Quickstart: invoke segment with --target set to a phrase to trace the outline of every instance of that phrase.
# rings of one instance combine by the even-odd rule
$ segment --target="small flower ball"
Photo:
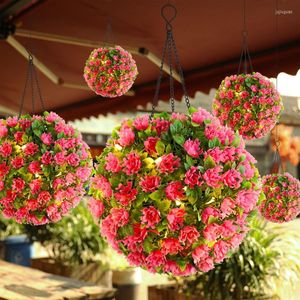
[[[262,202],[259,207],[260,212],[263,217],[272,222],[282,223],[290,221],[296,218],[300,211],[300,181],[295,178],[289,173],[285,172],[284,174],[273,174],[267,175],[262,178],[263,190],[265,198]]]
[[[85,188],[92,171],[92,161],[87,145],[82,139],[80,133],[66,123],[63,119],[53,112],[46,112],[40,116],[24,115],[20,117],[11,117],[0,120],[0,209],[4,217],[13,219],[20,223],[26,223],[34,225],[39,225],[58,221],[74,207],[78,204],[85,193]]]
[[[130,53],[119,46],[114,47],[106,47],[95,49],[92,51],[86,63],[84,70],[84,77],[89,87],[98,95],[111,98],[124,95],[132,86],[138,73],[136,64]]]
[[[283,109],[282,99],[271,81],[259,73],[250,74],[232,75],[224,79],[217,91],[213,103],[213,112],[216,117],[218,117],[222,124],[230,126],[235,131],[237,130],[244,138],[249,140],[264,137],[275,125],[279,118],[280,114]]]
[[[227,127],[222,126],[218,120],[205,110],[191,108],[189,114],[155,114],[151,120],[148,115],[139,116],[134,119],[124,121],[121,125],[113,131],[112,136],[103,152],[97,159],[99,164],[91,181],[90,190],[91,198],[89,206],[95,218],[99,222],[102,234],[117,252],[124,253],[131,265],[142,267],[150,272],[167,273],[179,276],[187,276],[199,271],[205,272],[213,268],[216,263],[222,262],[229,252],[240,244],[248,229],[248,215],[255,209],[260,193],[260,179],[255,164],[255,160],[245,149],[242,138]]]

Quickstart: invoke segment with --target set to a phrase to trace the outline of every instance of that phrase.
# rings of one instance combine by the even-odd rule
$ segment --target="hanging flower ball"
[[[99,164],[92,179],[90,189],[91,196],[90,208],[95,218],[100,221],[101,233],[115,249],[126,256],[131,265],[143,267],[151,272],[170,273],[174,275],[190,275],[199,270],[204,272],[214,268],[214,264],[222,261],[230,251],[239,245],[247,232],[247,216],[255,207],[260,194],[260,181],[258,172],[254,165],[255,159],[245,150],[243,140],[230,129],[221,125],[219,120],[203,109],[196,110],[192,108],[189,114],[155,114],[151,121],[148,115],[139,116],[132,120],[124,121],[120,127],[113,131],[112,136],[103,152],[97,159]]]
[[[0,120],[0,209],[5,217],[14,219],[19,223],[26,223],[38,225],[59,221],[67,212],[78,204],[85,193],[85,185],[90,177],[92,163],[87,144],[82,140],[81,135],[56,114],[52,112],[46,112],[41,116],[24,115],[19,118],[15,117]]]
[[[300,212],[300,181],[295,178],[289,173],[285,172],[284,174],[273,174],[267,175],[262,178],[263,190],[265,198],[262,202],[259,207],[260,212],[264,218],[272,222],[279,222],[277,223],[287,222],[295,219]]]
[[[107,47],[95,49],[92,51],[86,63],[84,70],[84,77],[89,87],[97,94],[103,97],[115,97],[124,95],[132,86],[138,73],[136,64],[130,53],[119,46],[114,47]]]
[[[259,73],[250,74],[232,75],[224,79],[216,93],[215,99],[213,101],[213,112],[216,117],[218,117],[222,124],[230,126],[234,131],[238,130],[241,135],[246,139],[263,138],[275,125],[283,108],[281,97],[271,81]]]

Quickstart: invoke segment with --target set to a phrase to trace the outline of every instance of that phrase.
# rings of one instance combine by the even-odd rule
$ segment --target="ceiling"
[[[17,31],[22,29],[97,41],[105,40],[108,17],[112,20],[113,42],[122,46],[145,47],[160,58],[165,36],[165,26],[160,14],[160,8],[167,1],[155,0],[52,0],[37,1],[39,5],[26,5],[25,9],[16,12],[12,19],[17,25]],[[225,76],[236,72],[241,50],[241,34],[243,23],[243,2],[239,0],[226,1],[222,0],[203,1],[195,0],[172,0],[178,11],[177,18],[173,21],[174,34],[185,75],[188,92],[192,95],[197,91],[207,92],[212,88],[216,88]],[[269,77],[274,77],[281,71],[295,75],[300,67],[300,0],[246,0],[246,19],[248,30],[250,52],[255,70]],[[133,87],[134,96],[125,96],[113,99],[102,98],[87,90],[69,88],[54,84],[42,74],[38,72],[47,109],[56,111],[68,120],[109,112],[135,110],[138,105],[142,105],[152,100],[159,68],[145,57],[134,55],[139,71],[139,75]],[[53,72],[66,81],[85,86],[82,74],[85,61],[93,48],[63,44],[17,36],[13,37],[26,47]],[[0,105],[18,111],[20,96],[24,85],[27,63],[25,59],[4,40],[0,40]],[[166,79],[162,86],[161,98],[168,100],[168,87]],[[0,11],[9,4],[18,1],[0,0]],[[28,95],[25,104],[25,109],[30,112],[31,101]],[[181,99],[181,89],[177,87],[176,97]],[[276,31],[276,12],[277,11],[278,30]]]

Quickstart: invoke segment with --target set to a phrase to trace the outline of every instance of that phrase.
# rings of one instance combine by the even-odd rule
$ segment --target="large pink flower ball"
[[[234,131],[238,130],[241,135],[246,139],[250,139],[261,138],[267,134],[275,125],[278,120],[283,107],[281,97],[271,81],[259,73],[250,74],[232,75],[224,79],[217,91],[213,103],[213,112],[216,117],[218,117],[222,124],[230,126]]]
[[[138,73],[136,64],[130,53],[119,46],[114,47],[107,47],[95,49],[92,51],[86,63],[84,70],[84,77],[89,87],[97,94],[103,97],[114,97],[121,96],[127,92],[133,84]]]
[[[151,272],[168,273],[181,276],[190,275],[198,271],[206,272],[222,261],[230,251],[239,245],[247,232],[248,214],[255,209],[260,193],[260,181],[258,172],[254,165],[256,161],[245,149],[242,138],[230,129],[221,125],[219,121],[204,109],[197,110],[192,108],[189,114],[155,114],[151,121],[148,115],[139,116],[132,120],[124,121],[120,127],[113,131],[112,136],[103,152],[97,159],[99,164],[90,187],[91,196],[90,208],[100,225],[101,233],[117,251],[124,254],[131,265],[143,267]]]
[[[277,223],[287,222],[295,219],[300,212],[300,181],[295,178],[289,173],[285,172],[284,174],[273,174],[267,175],[262,178],[263,190],[265,198],[262,202],[259,207],[260,212],[263,217],[272,222],[279,222]]]
[[[59,221],[67,212],[78,204],[85,193],[85,188],[92,171],[92,163],[87,144],[82,139],[80,133],[66,123],[63,119],[53,112],[46,112],[41,116],[24,115],[19,118],[15,117],[0,120],[0,209],[4,217],[13,219],[20,223],[26,223],[38,225]]]

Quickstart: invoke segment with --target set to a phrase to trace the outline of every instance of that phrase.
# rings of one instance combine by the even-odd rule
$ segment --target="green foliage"
[[[221,264],[217,265],[214,269],[206,273],[200,273],[181,282],[181,286],[184,293],[201,296],[204,300],[225,300],[233,299],[237,300],[246,299],[260,299],[259,297],[277,293],[276,284],[284,282],[288,286],[290,280],[298,278],[300,273],[299,263],[300,259],[299,250],[292,246],[295,236],[288,234],[278,226],[270,228],[265,223],[255,218],[252,222],[252,228],[248,235],[237,251],[233,254]]]
[[[0,241],[11,235],[17,235],[22,233],[23,231],[23,226],[10,219],[7,219],[3,217],[1,213],[0,214]]]
[[[63,217],[62,220],[58,222],[40,226],[25,225],[26,232],[31,240],[40,242],[48,251],[50,257],[59,262],[70,265],[77,265],[100,260],[99,254],[103,253],[106,247],[106,245],[99,232],[99,226],[95,223],[91,214],[85,206],[85,203],[81,202],[77,207],[73,209],[71,213]]]

